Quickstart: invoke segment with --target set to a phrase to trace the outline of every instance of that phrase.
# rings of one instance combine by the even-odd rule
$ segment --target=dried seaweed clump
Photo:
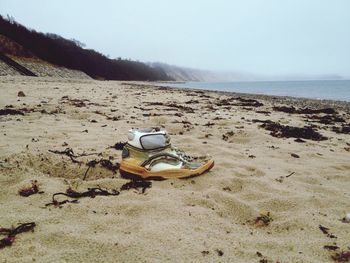
[[[23,188],[18,191],[19,195],[24,196],[22,197],[27,197],[37,193],[44,193],[41,191],[39,191],[38,181],[37,180],[33,180],[32,182],[31,180],[31,186]]]
[[[270,212],[262,212],[261,211],[260,216],[259,216],[255,219],[255,223],[254,221],[255,226],[261,227],[268,226],[273,220],[270,214]]]
[[[0,249],[1,249],[7,246],[11,246],[15,240],[16,235],[21,233],[26,232],[33,231],[36,225],[34,222],[29,222],[31,223],[26,223],[18,225],[16,228],[4,228],[0,227],[0,235],[7,235],[5,238],[1,239],[0,240]]]
[[[311,127],[302,127],[302,128],[290,126],[281,125],[281,124],[274,122],[270,121],[260,125],[260,128],[261,127],[269,131],[271,136],[279,138],[299,138],[308,139],[316,141],[327,140],[327,138],[316,131]]]

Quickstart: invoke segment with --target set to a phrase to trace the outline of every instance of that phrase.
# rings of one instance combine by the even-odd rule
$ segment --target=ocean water
[[[267,81],[245,82],[194,82],[174,83],[166,84],[170,86],[184,88],[193,88],[209,90],[226,91],[259,94],[282,96],[287,96],[317,99],[338,100],[350,102],[350,80],[310,80],[306,81]]]

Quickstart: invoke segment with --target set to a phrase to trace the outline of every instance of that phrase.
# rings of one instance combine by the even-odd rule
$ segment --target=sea
[[[172,83],[166,84],[169,86],[183,88],[190,88],[219,91],[227,91],[245,93],[270,95],[281,96],[288,96],[324,100],[337,100],[350,102],[350,80],[308,80],[306,81],[265,81],[243,82],[186,82]]]

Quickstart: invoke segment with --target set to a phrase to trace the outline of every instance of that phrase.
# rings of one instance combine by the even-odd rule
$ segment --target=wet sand
[[[15,115],[0,115],[0,227],[15,227],[18,223],[36,222],[35,230],[17,235],[13,245],[0,250],[0,262],[260,262],[328,262],[333,262],[332,255],[349,250],[350,225],[341,220],[350,210],[350,137],[347,128],[350,124],[349,103],[323,101],[158,87],[150,83],[19,77],[0,77],[0,109]],[[156,181],[143,194],[141,189],[119,190],[129,180],[120,178],[119,173],[97,164],[86,173],[90,161],[108,160],[115,165],[121,160],[121,151],[111,147],[118,142],[125,142],[130,127],[162,127],[170,133],[173,144],[194,156],[211,155],[216,163],[211,172],[192,179]],[[65,203],[60,207],[44,205],[51,202],[53,193],[65,192],[68,187],[80,192],[92,187],[100,187],[109,191],[120,190],[120,195],[80,198],[78,203]],[[32,180],[36,180],[41,192],[24,198],[17,193],[21,188],[30,186]],[[333,108],[335,113],[289,113],[293,105],[296,110]],[[68,149],[73,149],[74,157],[52,152]],[[326,244],[339,247],[334,252],[325,248]],[[59,195],[59,202],[70,198]],[[24,93],[24,97],[17,96],[19,91]]]

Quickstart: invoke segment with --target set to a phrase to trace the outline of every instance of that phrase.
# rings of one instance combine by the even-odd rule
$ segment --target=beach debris
[[[324,249],[333,251],[339,249],[339,247],[335,245],[326,245],[325,244]]]
[[[88,190],[84,192],[78,192],[69,187],[66,191],[65,193],[61,192],[56,193],[52,195],[52,202],[45,204],[45,206],[50,206],[52,205],[56,207],[60,207],[64,204],[67,203],[78,203],[77,199],[85,197],[95,198],[97,196],[115,196],[119,195],[120,192],[114,189],[113,188],[110,192],[107,190],[103,189],[99,187],[92,188],[88,188]],[[75,200],[69,200],[69,199],[61,201],[58,201],[54,198],[61,195],[66,196]]]
[[[342,220],[343,223],[350,223],[350,213],[347,213],[343,219]]]
[[[260,212],[260,215],[256,218],[254,222],[255,226],[261,227],[268,226],[273,220],[270,214],[270,212],[266,211]]]
[[[121,186],[120,190],[113,189],[109,191],[100,187],[90,188],[84,192],[78,192],[69,187],[64,194],[64,192],[59,192],[52,195],[52,202],[45,204],[46,207],[52,205],[61,208],[63,204],[70,203],[78,203],[78,198],[88,197],[93,198],[97,196],[116,196],[120,194],[120,191],[125,191],[126,190],[135,189],[139,191],[139,188],[142,188],[140,193],[144,194],[147,188],[151,188],[152,182],[147,181],[143,180],[133,180],[128,182]],[[55,198],[60,195],[68,197],[72,199],[68,199],[61,201],[59,201]]]
[[[217,252],[218,256],[220,256],[220,257],[224,255],[224,252],[222,250],[218,249],[214,250]]]
[[[18,191],[19,195],[24,196],[22,197],[27,197],[37,193],[41,194],[45,192],[42,191],[39,191],[38,181],[36,180],[32,180],[31,182],[31,186],[23,188]]]
[[[214,123],[213,123],[209,121],[210,122],[208,122],[202,126],[210,127],[216,124]]]
[[[348,125],[343,125],[340,127],[335,127],[335,125],[332,129],[332,131],[333,131],[339,134],[339,133],[346,134],[350,134],[350,124],[346,124]]]
[[[273,110],[287,113],[296,114],[316,114],[320,113],[329,114],[333,114],[338,113],[332,108],[314,109],[308,108],[304,108],[298,109],[293,106],[290,107],[286,106],[275,106],[274,105]]]
[[[261,259],[260,258],[259,263],[268,263],[268,260],[265,258]]]
[[[200,252],[202,253],[201,254],[204,256],[208,255],[210,252],[208,250],[204,250]]]
[[[264,105],[264,104],[256,100],[252,99],[246,99],[239,97],[230,97],[232,98],[224,99],[219,99],[215,102],[216,106],[235,106],[252,107],[259,107]],[[235,102],[235,101],[239,101],[240,102]],[[249,110],[251,110],[250,108]]]
[[[79,154],[75,154],[72,148],[66,148],[66,149],[61,151],[57,150],[49,150],[49,152],[57,154],[69,156],[68,157],[73,161],[71,162],[81,164],[82,162],[75,159],[77,158],[87,156],[96,155],[100,155],[97,153],[88,153],[90,154],[85,153]]]
[[[269,111],[258,110],[254,112],[258,113],[268,115],[272,113]]]
[[[308,139],[316,141],[327,140],[327,138],[316,131],[311,127],[308,126],[300,128],[298,127],[288,126],[282,125],[278,123],[267,120],[266,121],[256,120],[251,120],[254,122],[264,122],[259,127],[263,128],[269,131],[271,136],[279,138],[299,138]]]
[[[8,236],[0,240],[0,249],[1,249],[7,246],[11,246],[12,244],[15,240],[16,235],[25,232],[33,231],[36,225],[35,222],[29,222],[31,223],[26,223],[18,225],[16,228],[4,228],[0,227],[0,234],[5,235],[7,235]]]
[[[300,158],[300,156],[294,153],[291,153],[291,156],[295,158]]]
[[[293,175],[294,174],[296,173],[294,172],[292,172],[285,177],[287,178]]]
[[[24,92],[23,91],[19,91],[17,95],[19,97],[25,97],[26,96]]]
[[[321,225],[319,225],[319,229],[321,230],[323,234],[327,235],[327,237],[332,238],[337,238],[336,236],[330,233],[329,232],[330,229]]]
[[[113,164],[110,160],[106,159],[101,159],[99,160],[92,160],[90,161],[86,164],[88,167],[85,173],[84,174],[83,180],[85,180],[87,176],[88,172],[92,166],[93,168],[98,164],[99,164],[103,167],[115,173],[116,173],[119,168],[120,164],[119,163]]]
[[[229,141],[227,140],[234,135],[234,132],[232,131],[228,131],[230,132],[226,132],[226,133],[222,135],[222,139],[225,141]]]
[[[120,190],[122,191],[131,189],[135,189],[138,190],[138,188],[142,188],[142,194],[145,193],[145,192],[147,188],[151,188],[152,184],[152,182],[143,180],[133,180],[129,182],[128,182],[123,185],[122,186]]]
[[[350,250],[346,251],[344,251],[337,253],[335,253],[335,254],[331,256],[334,261],[339,262],[350,262]]]
[[[78,107],[86,107],[86,102],[90,102],[89,101],[88,99],[72,99],[67,96],[63,96],[61,99],[61,103],[67,103],[73,106]]]
[[[4,108],[6,109],[0,109],[0,116],[7,115],[24,115],[24,112],[19,110],[8,108]]]
[[[123,149],[126,144],[126,142],[118,142],[116,143],[112,146],[111,146],[107,148],[112,148],[118,150],[123,150]]]
[[[171,108],[168,110],[174,110],[174,109],[183,111],[187,113],[193,113],[195,112],[193,108],[187,106],[179,105],[176,103],[172,103],[154,102],[146,102],[144,103],[148,106],[163,106]]]
[[[281,183],[285,180],[284,179],[289,177],[293,175],[294,174],[296,173],[294,172],[291,173],[285,176],[280,176],[280,177],[275,179],[276,181]]]
[[[298,138],[293,141],[300,143],[304,143],[307,141],[300,139],[302,138]]]
[[[337,123],[343,123],[345,122],[344,118],[340,117],[336,115],[328,115],[320,116],[316,115],[312,115],[310,116],[305,116],[306,120],[308,121],[312,121],[327,125]]]

